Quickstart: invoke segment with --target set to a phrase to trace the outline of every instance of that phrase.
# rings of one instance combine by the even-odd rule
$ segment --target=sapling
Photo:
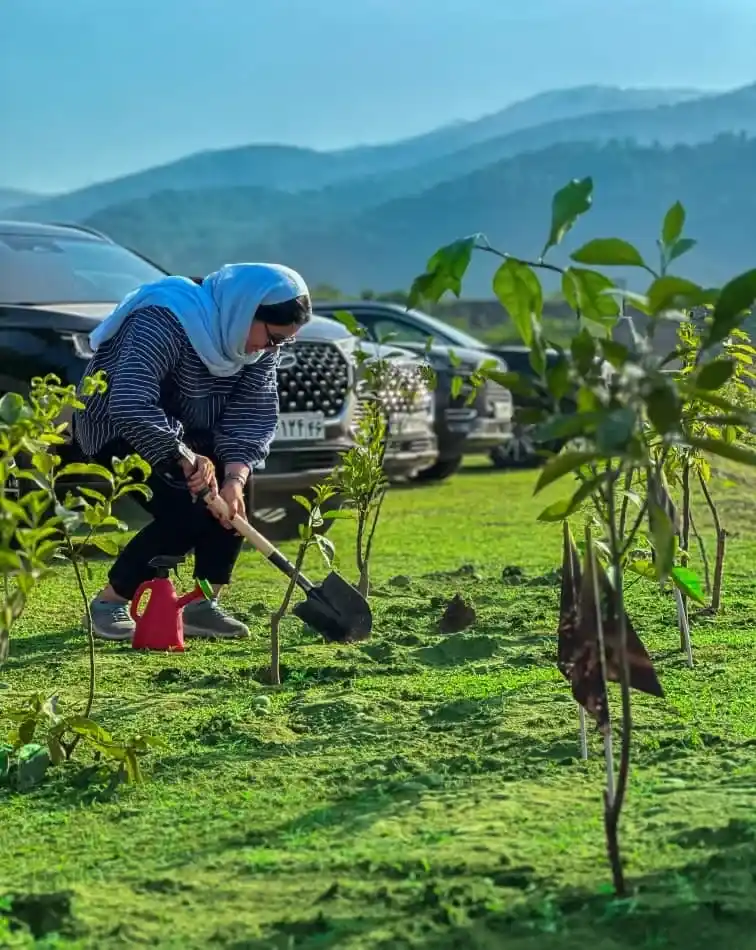
[[[84,714],[64,716],[58,712],[58,698],[36,696],[7,715],[20,724],[13,735],[11,749],[21,756],[22,773],[35,776],[44,763],[42,758],[23,754],[40,728],[44,733],[47,761],[54,764],[71,757],[81,738],[101,728],[89,719],[95,698],[95,646],[83,571],[87,567],[82,554],[90,540],[108,553],[118,553],[113,531],[124,532],[128,527],[113,517],[112,504],[133,491],[149,494],[149,488],[132,477],[133,470],[149,475],[149,467],[138,456],[113,461],[115,474],[96,464],[76,463],[63,466],[54,448],[64,442],[65,425],[58,422],[63,411],[83,406],[73,386],[64,387],[55,376],[33,379],[28,400],[17,394],[7,394],[0,401],[0,567],[3,578],[3,596],[0,617],[0,661],[7,656],[11,628],[23,612],[31,591],[52,572],[57,562],[68,559],[72,564],[87,620],[89,651],[89,682]],[[97,479],[109,486],[109,495],[83,486],[61,498],[63,479],[71,477]],[[84,380],[80,388],[83,399],[106,386],[101,374]],[[76,537],[83,530],[83,541]]]
[[[384,469],[387,424],[385,414],[377,400],[369,399],[364,402],[361,417],[354,432],[354,445],[341,455],[341,460],[331,477],[332,485],[342,498],[346,509],[354,511],[357,523],[356,552],[356,564],[358,572],[358,590],[367,598],[370,590],[370,561],[375,534],[388,486],[388,481]]]
[[[676,563],[676,534],[664,497],[664,475],[669,456],[681,446],[701,453],[703,457],[721,456],[756,466],[756,451],[711,432],[702,437],[686,425],[685,407],[697,399],[708,409],[731,413],[732,405],[717,392],[727,381],[708,370],[712,349],[733,333],[756,298],[756,270],[747,272],[716,291],[668,274],[668,266],[696,243],[682,235],[686,213],[678,202],[667,211],[658,240],[659,260],[654,267],[634,246],[619,238],[595,238],[572,252],[565,267],[546,258],[591,206],[593,185],[590,177],[570,182],[553,197],[551,228],[539,255],[530,261],[496,249],[479,233],[438,249],[411,287],[410,306],[426,299],[438,301],[447,290],[459,297],[464,276],[475,250],[500,259],[492,287],[528,349],[533,377],[485,368],[480,373],[531,398],[534,442],[545,445],[561,440],[564,448],[550,458],[537,479],[536,493],[570,475],[579,482],[570,495],[549,505],[538,517],[544,521],[563,522],[587,506],[598,526],[598,537],[588,534],[577,627],[589,665],[576,679],[582,663],[575,663],[569,677],[575,691],[577,682],[586,702],[575,696],[606,732],[610,732],[608,702],[604,719],[602,684],[608,679],[620,683],[622,747],[616,775],[609,767],[604,812],[605,833],[615,890],[622,897],[626,886],[619,842],[619,824],[630,773],[632,729],[631,688],[661,695],[651,662],[625,611],[624,574],[628,569],[653,578],[661,588],[670,582],[689,596],[699,596],[700,585],[688,567]],[[670,358],[656,351],[656,328],[679,318],[680,308],[712,303],[695,360],[695,371],[684,378],[665,369]],[[542,318],[544,293],[538,272],[559,278],[563,295],[576,316],[575,333],[567,348],[547,338]],[[595,267],[628,267],[651,278],[645,294],[622,289]],[[613,338],[623,298],[646,317],[642,329],[629,324],[630,340],[624,344]],[[653,550],[653,560],[637,559],[635,551],[646,540]],[[545,352],[548,344],[558,351],[558,359],[547,366]]]
[[[684,405],[684,425],[691,438],[720,440],[733,447],[733,457],[737,461],[738,443],[753,444],[753,416],[756,406],[753,382],[756,378],[756,352],[747,333],[733,327],[721,344],[721,356],[699,368],[698,363],[702,340],[707,332],[706,322],[711,313],[711,307],[697,307],[690,312],[690,318],[679,324],[677,353],[680,365],[675,373],[683,380],[695,374],[700,389],[709,393],[708,399],[693,398]],[[711,600],[706,612],[715,614],[720,610],[723,585],[727,533],[711,490],[711,467],[703,450],[682,445],[671,455],[669,468],[682,490],[682,529],[681,548],[683,563],[687,564],[690,532],[694,527],[692,480],[699,486],[711,516],[715,531],[716,548],[712,581],[708,582],[708,561],[704,543],[699,533],[695,531],[707,577],[707,587]]]
[[[289,608],[292,596],[296,587],[306,555],[311,548],[316,547],[330,567],[336,552],[332,541],[320,532],[326,520],[340,517],[342,513],[338,510],[322,511],[322,506],[336,494],[334,486],[326,482],[314,487],[312,501],[302,496],[293,496],[301,504],[307,513],[307,520],[299,526],[299,545],[294,563],[294,572],[287,585],[279,608],[270,615],[271,646],[270,681],[273,686],[281,686],[280,671],[280,625]]]
[[[388,439],[394,431],[401,433],[402,415],[399,406],[412,411],[419,399],[435,382],[435,375],[428,363],[420,363],[409,370],[397,368],[393,358],[399,351],[382,351],[382,347],[389,343],[391,334],[381,339],[377,356],[369,355],[363,346],[364,331],[350,312],[340,311],[334,314],[359,340],[355,353],[359,369],[355,383],[360,407],[358,419],[353,429],[353,445],[341,455],[341,460],[330,480],[342,500],[345,510],[354,512],[357,524],[357,535],[355,552],[359,591],[367,598],[370,591],[370,562],[376,531],[389,484],[384,465]]]

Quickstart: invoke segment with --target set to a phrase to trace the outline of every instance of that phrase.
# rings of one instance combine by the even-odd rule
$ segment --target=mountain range
[[[405,288],[437,246],[464,234],[481,230],[509,252],[536,255],[548,226],[551,194],[572,177],[593,176],[596,190],[594,209],[574,232],[573,241],[615,233],[637,242],[650,254],[664,210],[678,198],[689,208],[691,232],[702,241],[688,262],[699,279],[711,283],[725,278],[751,257],[750,222],[754,220],[749,181],[756,158],[756,84],[724,93],[703,93],[690,89],[630,90],[593,86],[542,94],[491,115],[390,144],[326,152],[275,145],[259,145],[194,155],[173,163],[55,197],[22,203],[0,191],[0,207],[9,218],[79,221],[100,229],[177,272],[203,273],[231,259],[279,259],[301,269],[311,284],[329,283],[349,292]],[[487,294],[490,280],[482,263],[472,270],[466,292]]]

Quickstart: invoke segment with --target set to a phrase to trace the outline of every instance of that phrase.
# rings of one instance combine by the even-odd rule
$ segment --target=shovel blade
[[[347,643],[368,639],[372,629],[372,613],[367,601],[359,591],[335,572],[330,572],[321,584],[315,586],[307,593],[306,598],[294,607],[293,612],[305,623],[320,633],[326,641]]]

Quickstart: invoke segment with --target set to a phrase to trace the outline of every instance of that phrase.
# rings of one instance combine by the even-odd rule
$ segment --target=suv
[[[365,332],[367,339],[377,343],[390,337],[390,347],[398,346],[424,356],[436,372],[436,429],[439,455],[435,462],[414,476],[419,481],[443,480],[458,470],[465,455],[491,453],[501,449],[512,437],[513,402],[509,390],[489,380],[480,387],[472,404],[468,406],[467,400],[471,391],[469,377],[487,361],[498,360],[498,370],[507,371],[507,364],[476,339],[424,313],[395,304],[371,301],[313,302],[315,312],[331,317],[338,311],[349,311]],[[462,389],[455,396],[452,379],[462,376]]]
[[[54,373],[66,384],[78,384],[90,357],[89,334],[126,294],[139,285],[165,277],[167,272],[101,234],[79,226],[0,222],[0,394],[12,391],[28,394],[30,378]],[[304,493],[333,470],[341,452],[353,445],[352,430],[359,408],[358,367],[353,355],[356,340],[347,330],[329,321],[317,318],[301,330],[297,343],[283,355],[279,376],[281,411],[278,431],[264,468],[255,479],[253,519],[275,542],[295,536],[302,511],[291,494]],[[419,466],[433,464],[436,452],[430,394],[426,390],[405,413],[415,427],[414,440],[392,439],[387,450],[387,468],[396,476],[415,474]],[[416,365],[413,353],[393,357],[398,373]],[[61,453],[73,458],[77,450],[70,444]]]

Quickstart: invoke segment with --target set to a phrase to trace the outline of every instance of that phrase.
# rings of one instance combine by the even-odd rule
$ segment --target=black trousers
[[[224,528],[210,512],[202,501],[195,501],[186,484],[185,477],[179,465],[155,466],[146,483],[152,491],[152,498],[148,500],[138,493],[131,495],[154,519],[131,539],[113,565],[109,573],[109,582],[118,595],[131,600],[140,583],[155,577],[156,570],[149,566],[149,561],[160,555],[185,556],[193,551],[195,555],[194,577],[216,585],[228,585],[244,540],[234,531]],[[223,477],[223,467],[213,455],[211,437],[203,435],[192,437],[186,435],[183,441],[196,452],[210,457],[215,464],[219,485]],[[95,461],[110,469],[112,457],[123,458],[135,452],[126,442],[118,441],[107,444],[98,454]]]

